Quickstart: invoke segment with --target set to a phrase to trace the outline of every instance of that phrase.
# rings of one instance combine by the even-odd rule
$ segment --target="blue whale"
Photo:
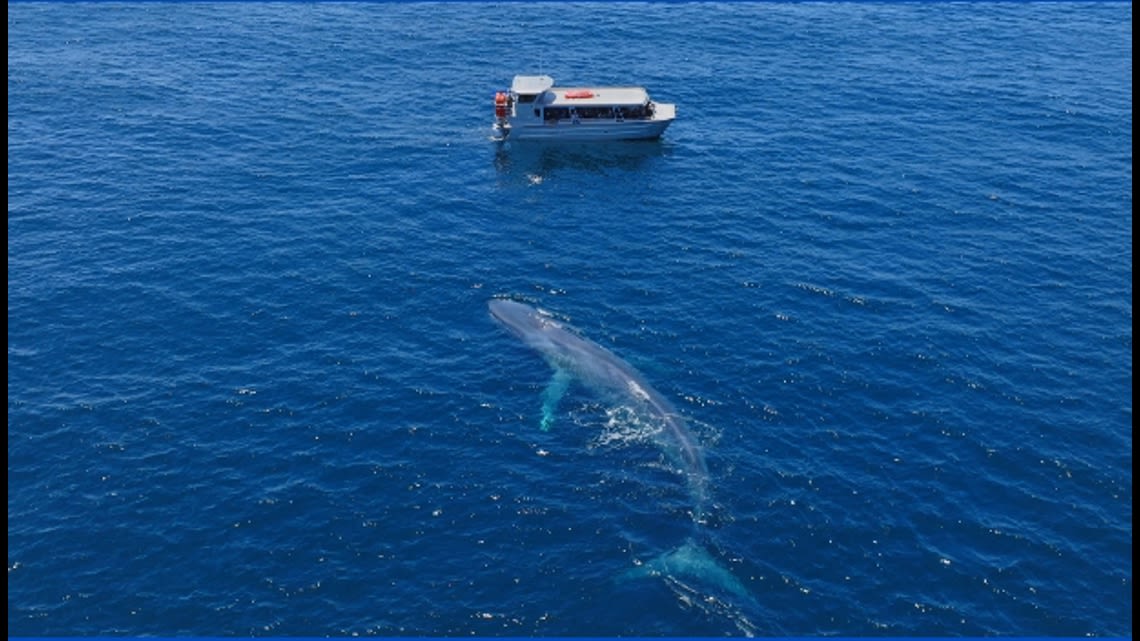
[[[649,384],[644,377],[629,364],[607,349],[583,337],[575,330],[559,322],[548,313],[525,304],[505,299],[493,299],[488,303],[491,316],[528,346],[540,353],[556,372],[544,395],[542,428],[549,429],[558,401],[572,380],[577,380],[604,397],[627,405],[635,412],[661,426],[660,441],[677,462],[697,502],[693,514],[695,536],[700,537],[701,526],[706,524],[703,511],[707,497],[708,473],[702,448],[672,404]],[[638,562],[624,577],[660,577],[687,603],[696,603],[711,608],[721,600],[692,599],[693,589],[685,583],[685,578],[694,578],[730,597],[752,606],[757,605],[747,587],[695,538],[691,538],[682,545],[647,562]],[[755,636],[755,627],[741,611],[730,608],[725,611],[745,636]]]
[[[527,345],[541,354],[554,370],[554,377],[544,393],[542,428],[547,430],[553,421],[557,402],[572,380],[577,380],[598,394],[628,405],[635,413],[661,426],[661,442],[680,467],[697,502],[694,517],[699,520],[703,503],[707,497],[708,472],[702,448],[688,428],[684,419],[664,396],[654,389],[637,370],[609,350],[583,337],[545,312],[525,304],[505,299],[493,299],[488,303],[491,316]]]

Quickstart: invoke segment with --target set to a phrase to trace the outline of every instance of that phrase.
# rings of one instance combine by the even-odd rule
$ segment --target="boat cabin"
[[[496,127],[504,139],[508,134],[514,137],[628,139],[655,138],[661,134],[674,117],[674,105],[660,105],[652,101],[644,88],[630,86],[557,88],[549,75],[520,75],[514,77],[509,93],[499,92],[495,99]],[[572,131],[565,128],[583,124],[584,129]],[[644,126],[631,126],[639,123]]]

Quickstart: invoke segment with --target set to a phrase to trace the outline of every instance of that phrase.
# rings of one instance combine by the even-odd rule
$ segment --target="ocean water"
[[[8,635],[469,636],[969,635],[1132,636],[1132,12],[1131,3],[17,3],[8,4]],[[548,432],[539,428],[550,367],[487,314],[495,296],[537,305],[628,362],[682,414],[707,459],[709,516],[697,519],[681,471],[637,409],[571,384]],[[563,84],[638,84],[677,108],[679,118],[657,143],[531,146],[491,141],[492,97],[517,74],[544,71]]]

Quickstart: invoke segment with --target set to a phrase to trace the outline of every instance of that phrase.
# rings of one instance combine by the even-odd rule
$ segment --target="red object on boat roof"
[[[574,90],[565,92],[564,96],[568,99],[577,99],[590,98],[594,97],[594,92],[587,90]]]

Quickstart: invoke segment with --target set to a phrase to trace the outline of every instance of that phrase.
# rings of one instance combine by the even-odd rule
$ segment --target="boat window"
[[[518,97],[518,102],[525,104],[534,102],[537,96],[534,94],[520,94]]]
[[[647,110],[645,106],[631,106],[627,107],[622,107],[618,109],[622,117],[626,119],[643,119],[647,117]]]
[[[570,109],[563,107],[547,107],[544,111],[544,121],[555,121],[570,118]]]
[[[580,117],[588,119],[609,119],[614,117],[613,108],[608,106],[604,107],[578,107],[577,112]]]

